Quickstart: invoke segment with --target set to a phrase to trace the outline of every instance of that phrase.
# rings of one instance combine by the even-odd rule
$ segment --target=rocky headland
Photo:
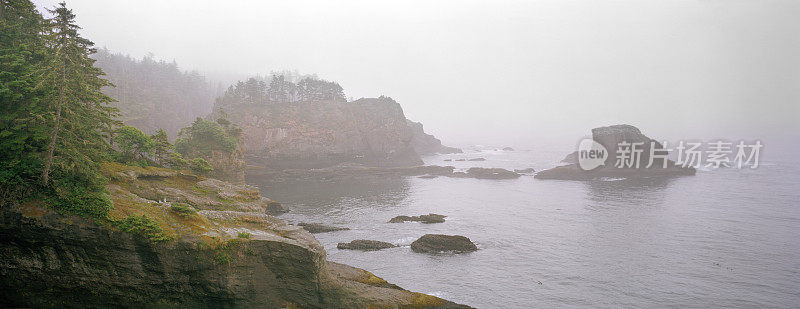
[[[242,129],[242,139],[245,150],[244,156],[249,166],[255,169],[267,169],[272,170],[324,168],[346,163],[377,167],[404,167],[422,165],[420,155],[438,152],[457,152],[461,150],[443,146],[439,140],[423,131],[421,124],[407,120],[400,104],[388,97],[358,99],[352,102],[336,101],[285,102],[265,104],[232,104],[215,106],[215,114],[225,114]]]
[[[412,131],[412,138],[410,144],[413,149],[420,155],[445,154],[462,153],[462,149],[442,145],[441,141],[437,138],[424,132],[422,123],[407,120],[408,125]]]

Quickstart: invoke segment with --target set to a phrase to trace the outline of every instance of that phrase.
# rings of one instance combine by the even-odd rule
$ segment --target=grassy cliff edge
[[[103,167],[103,174],[111,180],[107,187],[115,206],[105,219],[88,219],[62,214],[38,202],[29,202],[3,208],[0,219],[0,231],[3,237],[0,254],[5,262],[0,268],[2,280],[1,303],[37,307],[73,307],[149,305],[206,307],[403,308],[459,307],[461,306],[433,296],[406,291],[364,270],[327,261],[325,251],[312,235],[302,229],[265,214],[265,206],[274,202],[262,197],[258,189],[247,185],[236,185],[175,170],[152,167],[142,168],[107,162]]]

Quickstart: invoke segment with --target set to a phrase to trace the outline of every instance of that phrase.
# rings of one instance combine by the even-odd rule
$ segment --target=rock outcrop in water
[[[428,253],[451,252],[460,253],[476,251],[478,248],[470,239],[464,236],[456,235],[426,234],[421,237],[412,243],[411,246],[412,251],[420,253]]]
[[[568,155],[561,161],[569,164],[538,172],[534,177],[540,179],[587,180],[609,177],[669,177],[694,175],[696,171],[691,167],[683,167],[670,160],[666,160],[666,167],[663,167],[664,159],[654,157],[652,166],[647,168],[650,158],[651,148],[654,147],[653,154],[665,154],[664,147],[658,142],[642,134],[638,128],[628,125],[616,125],[592,129],[592,139],[603,146],[608,152],[604,165],[596,169],[587,171],[580,168],[578,161],[578,151]],[[620,142],[635,143],[643,143],[639,149],[643,150],[639,159],[640,167],[615,167],[617,156],[618,146]]]
[[[433,296],[406,291],[364,270],[326,261],[326,252],[310,233],[264,213],[264,203],[257,189],[248,186],[231,184],[166,169],[129,167],[111,163],[104,167],[104,174],[112,180],[109,185],[114,207],[105,220],[90,220],[62,214],[35,201],[0,207],[0,304],[12,307],[122,307],[283,308],[287,307],[326,308],[406,307],[413,308],[442,307],[463,307]]]
[[[403,215],[401,216],[397,216],[389,220],[389,223],[401,223],[410,221],[411,222],[419,222],[428,224],[435,223],[441,223],[445,222],[446,216],[437,214],[430,213],[426,215],[412,216],[407,216]]]
[[[325,225],[317,223],[298,223],[297,225],[301,227],[308,232],[313,234],[320,233],[324,233],[336,231],[349,230],[349,228],[344,227],[340,227]]]
[[[369,240],[357,239],[359,240],[354,240],[348,243],[338,243],[337,246],[338,249],[347,250],[351,250],[372,251],[384,249],[389,248],[396,247],[395,245],[387,242],[377,241],[373,240]]]

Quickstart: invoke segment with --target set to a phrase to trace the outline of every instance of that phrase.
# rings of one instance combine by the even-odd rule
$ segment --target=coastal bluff
[[[423,165],[420,155],[438,152],[456,152],[461,150],[440,145],[440,141],[422,130],[422,125],[407,120],[400,104],[388,97],[364,98],[349,102],[339,101],[283,102],[271,104],[247,104],[225,105],[215,108],[215,113],[226,115],[242,129],[242,139],[245,151],[244,156],[248,166],[273,170],[325,168],[342,164],[354,164],[379,167],[403,167]]]
[[[107,187],[115,207],[103,218],[86,218],[62,213],[47,206],[46,201],[28,201],[0,206],[0,303],[12,307],[62,308],[95,307],[229,308],[469,308],[433,296],[404,290],[364,270],[328,261],[323,246],[307,231],[264,213],[267,206],[275,202],[261,196],[257,188],[247,185],[238,185],[164,168],[144,168],[109,163],[103,166],[103,175],[111,180]]]

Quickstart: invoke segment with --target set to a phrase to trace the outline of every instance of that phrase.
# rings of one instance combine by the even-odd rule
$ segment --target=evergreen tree
[[[39,155],[46,147],[48,129],[42,115],[45,111],[46,105],[42,98],[45,94],[45,87],[41,87],[41,76],[36,75],[41,69],[46,58],[44,40],[41,34],[45,21],[29,0],[0,0],[0,192],[2,200],[18,200],[22,190],[33,190],[31,186],[37,179],[41,171],[42,161]]]
[[[58,90],[47,98],[51,105],[52,114],[47,116],[53,122],[41,177],[42,184],[47,186],[53,165],[58,163],[60,171],[79,180],[94,182],[98,165],[110,149],[107,140],[109,133],[108,128],[114,123],[115,109],[107,105],[113,100],[101,92],[102,87],[112,85],[102,77],[103,71],[93,66],[95,61],[90,56],[95,50],[92,42],[80,36],[77,30],[81,28],[74,23],[75,16],[62,1],[54,10],[48,10],[55,16],[50,22],[46,35],[47,43],[51,56],[45,67],[44,82]]]
[[[267,90],[269,100],[273,102],[287,102],[289,98],[289,92],[290,88],[288,84],[292,84],[284,80],[284,75],[273,75],[272,79],[270,83],[268,91]]]
[[[167,132],[163,129],[158,129],[156,134],[150,136],[151,145],[150,152],[152,159],[162,166],[167,164],[171,156],[170,154],[174,147],[169,141]]]
[[[122,126],[116,130],[113,139],[120,151],[120,157],[119,161],[126,164],[135,163],[142,165],[146,165],[147,154],[152,148],[152,139],[137,128],[130,126]]]

